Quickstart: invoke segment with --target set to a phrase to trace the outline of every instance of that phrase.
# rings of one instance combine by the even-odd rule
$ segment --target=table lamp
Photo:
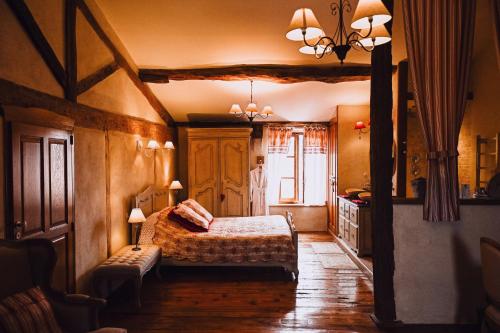
[[[134,248],[131,250],[136,251],[138,251],[142,249],[138,246],[139,234],[140,233],[139,228],[140,224],[146,221],[146,219],[141,209],[139,208],[133,208],[131,212],[129,217],[128,222],[134,225],[136,229],[136,244]]]
[[[175,180],[170,184],[169,189],[174,191],[174,194],[175,198],[174,202],[177,203],[177,195],[179,191],[183,189],[183,187],[179,181],[177,180]]]

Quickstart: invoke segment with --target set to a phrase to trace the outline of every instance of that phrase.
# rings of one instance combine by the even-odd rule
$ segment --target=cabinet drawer
[[[344,235],[344,225],[345,221],[343,217],[341,216],[339,216],[339,218],[338,233],[341,238],[345,238],[343,237]]]
[[[349,241],[349,226],[350,224],[348,220],[344,220],[344,239],[347,241]]]
[[[356,225],[358,225],[358,208],[353,206],[351,206],[349,210],[349,220]]]
[[[358,249],[358,227],[352,224],[350,224],[349,231],[349,242],[352,248],[357,251]]]
[[[339,201],[339,215],[342,216],[346,216],[345,211],[345,203],[341,201]]]

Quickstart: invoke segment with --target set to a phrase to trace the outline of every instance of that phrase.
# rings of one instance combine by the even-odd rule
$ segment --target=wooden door
[[[188,172],[189,182],[189,197],[197,201],[210,212],[215,216],[220,216],[219,211],[219,151],[218,140],[215,138],[202,139],[194,138],[189,140],[188,152],[189,162]]]
[[[329,223],[328,228],[334,235],[338,234],[337,221],[337,214],[338,210],[337,203],[337,123],[331,121],[329,129],[329,142],[328,165],[328,219]]]
[[[249,139],[243,138],[220,138],[220,161],[221,165],[220,172],[220,182],[221,190],[220,194],[221,216],[249,216]]]
[[[72,135],[67,131],[34,126],[18,123],[10,123],[8,128],[10,136],[10,157],[8,165],[8,197],[10,201],[7,220],[7,233],[10,238],[19,239],[42,238],[50,239],[53,243],[57,254],[57,262],[53,277],[53,287],[58,290],[70,292],[74,290],[74,237],[73,212],[73,154]]]

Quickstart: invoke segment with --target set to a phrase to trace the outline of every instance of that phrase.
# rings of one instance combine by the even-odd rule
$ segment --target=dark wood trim
[[[113,61],[113,62],[105,66],[98,70],[94,73],[84,78],[77,83],[76,88],[76,94],[79,95],[83,93],[91,88],[98,83],[105,79],[119,69],[117,62]]]
[[[255,79],[262,80],[267,80],[279,83],[294,83],[312,81],[318,81],[328,83],[336,83],[350,81],[361,81],[370,79],[371,65],[356,64],[334,65],[290,65],[260,64],[258,65],[239,65],[220,67],[177,69],[139,69],[139,76],[143,82],[160,83],[167,83],[171,80],[181,81],[184,80],[222,80],[226,81]]]
[[[76,103],[22,86],[4,79],[0,79],[0,104],[24,107],[39,108],[52,111],[57,114],[71,118],[75,121],[75,126],[94,129],[118,131],[131,134],[137,134],[143,137],[152,137],[160,141],[171,140],[173,136],[173,129],[165,125],[152,122],[139,118],[104,111],[80,104]]]
[[[123,68],[133,83],[138,88],[148,101],[153,108],[168,125],[175,126],[175,122],[166,109],[156,97],[148,86],[140,80],[137,74],[104,31],[101,27],[89,8],[83,0],[74,0],[82,13],[94,30],[98,36],[112,53],[118,65]]]
[[[73,0],[65,0],[65,53],[66,75],[65,98],[71,101],[76,102],[77,95],[76,92],[77,68],[76,35],[76,6]]]
[[[377,322],[377,319],[372,317],[372,320],[376,323],[377,327],[387,332],[396,333],[475,333],[480,332],[480,325],[476,324],[407,324],[399,322],[389,323]]]
[[[46,64],[48,66],[54,77],[61,87],[65,88],[66,84],[66,77],[65,70],[59,61],[55,53],[36,22],[24,0],[6,0],[7,3],[31,40]]]
[[[398,89],[397,112],[397,157],[396,161],[397,165],[396,191],[396,195],[400,197],[406,197],[407,164],[407,108],[408,101],[406,97],[408,92],[408,63],[405,59],[398,64]]]
[[[396,310],[394,290],[394,272],[395,268],[394,255],[392,189],[393,157],[392,159],[393,134],[392,111],[393,107],[392,84],[392,42],[375,47],[371,55],[371,61],[372,67],[370,97],[370,119],[371,123],[370,138],[370,169],[372,190],[371,211],[373,251],[374,295],[374,317],[383,322],[394,322],[396,318]],[[391,14],[393,13],[394,0],[383,0],[384,4]],[[392,32],[392,20],[386,24],[388,31]]]

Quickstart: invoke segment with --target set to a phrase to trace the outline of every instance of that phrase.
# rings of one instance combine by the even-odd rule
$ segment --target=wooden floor
[[[287,276],[282,271],[273,269],[247,269],[167,268],[163,269],[164,281],[158,281],[152,273],[145,277],[142,297],[143,307],[138,310],[133,310],[127,301],[126,286],[117,292],[102,316],[101,321],[104,325],[127,328],[131,332],[330,332],[378,332],[369,317],[373,304],[372,282],[358,269],[324,268],[312,247],[312,242],[333,242],[332,236],[326,233],[306,233],[299,236],[299,263],[300,275],[298,283],[287,281]]]

